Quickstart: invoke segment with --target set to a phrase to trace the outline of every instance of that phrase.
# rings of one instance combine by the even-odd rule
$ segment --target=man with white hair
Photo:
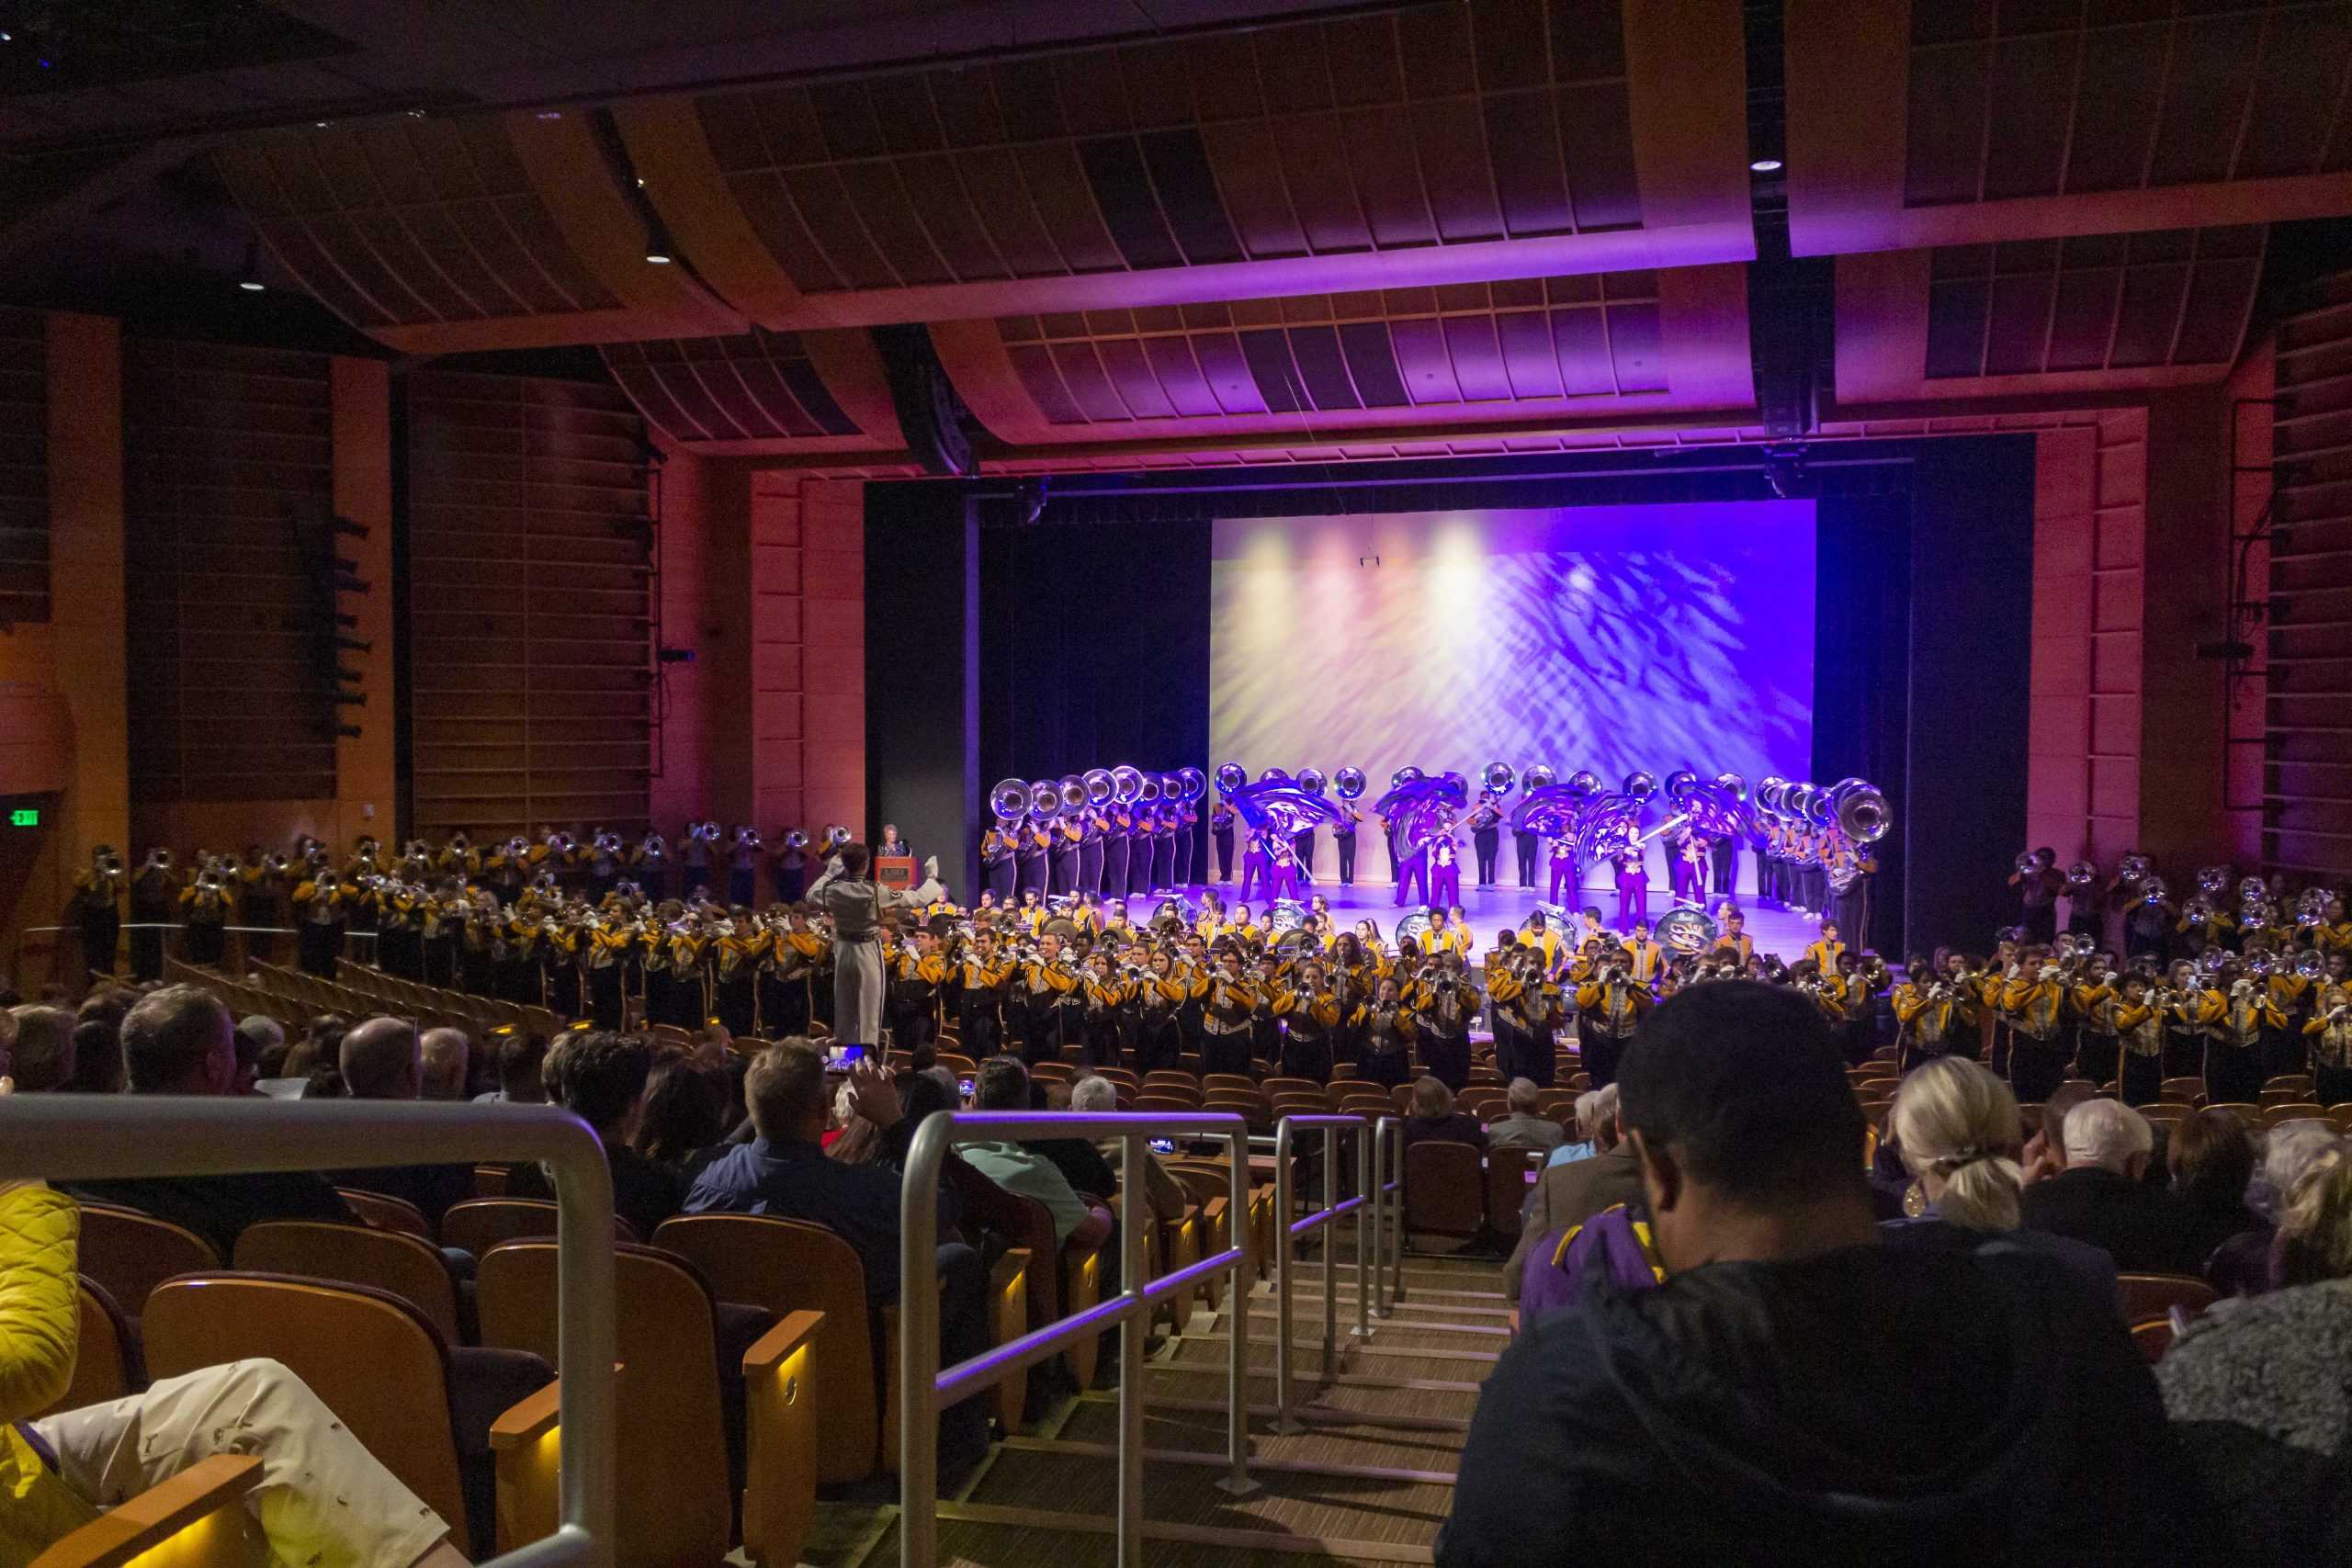
[[[1594,1089],[1589,1089],[1578,1095],[1572,1107],[1573,1135],[1553,1149],[1545,1162],[1547,1166],[1560,1166],[1592,1157],[1605,1149],[1611,1140],[1619,1093],[1614,1083]]]
[[[428,1031],[422,1036],[422,1077],[419,1098],[427,1100],[456,1101],[465,1099],[470,1063],[470,1041],[462,1030],[441,1026]]]
[[[2140,1112],[2110,1098],[2086,1100],[2066,1112],[2062,1134],[2066,1164],[2064,1171],[2025,1188],[2020,1204],[2024,1227],[2070,1237],[2107,1250],[2120,1271],[2199,1274],[2205,1259],[2196,1255],[2195,1235],[2173,1196],[2144,1180],[2154,1142],[2151,1125]]]
[[[1562,1145],[1566,1134],[1558,1122],[1538,1115],[1540,1089],[1530,1077],[1514,1077],[1507,1089],[1507,1114],[1488,1126],[1488,1148],[1528,1148],[1547,1154]]]
[[[1180,1219],[1187,1205],[1187,1194],[1147,1148],[1144,1188],[1147,1204],[1155,1220]],[[1070,1093],[1069,1111],[1080,1115],[1109,1114],[1117,1112],[1117,1087],[1112,1080],[1091,1075],[1076,1083]],[[1100,1152],[1114,1171],[1118,1171],[1125,1186],[1123,1164],[1124,1140],[1111,1139],[1099,1142]]]

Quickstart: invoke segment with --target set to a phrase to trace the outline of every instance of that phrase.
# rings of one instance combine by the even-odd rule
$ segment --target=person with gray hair
[[[1547,1154],[1564,1144],[1566,1134],[1559,1123],[1537,1114],[1541,1090],[1532,1079],[1523,1077],[1512,1078],[1506,1091],[1508,1114],[1488,1125],[1488,1148],[1530,1148]]]
[[[420,1043],[423,1058],[419,1099],[439,1101],[457,1101],[465,1099],[471,1062],[471,1042],[463,1031],[447,1026],[426,1031]]]
[[[1617,1087],[1613,1083],[1596,1089],[1589,1089],[1578,1095],[1573,1105],[1574,1138],[1565,1141],[1552,1151],[1546,1162],[1547,1166],[1558,1166],[1577,1162],[1604,1152],[1612,1142],[1618,1096]]]
[[[1189,1201],[1183,1188],[1168,1172],[1148,1148],[1145,1155],[1145,1194],[1148,1206],[1155,1219],[1169,1220],[1181,1218]],[[1069,1110],[1075,1114],[1112,1114],[1117,1111],[1117,1087],[1112,1080],[1091,1075],[1079,1081],[1071,1089]],[[1124,1179],[1123,1139],[1101,1140],[1097,1145],[1108,1165]]]
[[[339,1050],[339,1066],[348,1093],[352,1099],[414,1102],[418,1098],[423,1075],[421,1042],[412,1021],[379,1015],[361,1021],[344,1034]],[[400,1199],[413,1205],[435,1228],[448,1208],[471,1197],[474,1175],[470,1163],[351,1168],[333,1175],[338,1186]]]
[[[62,1088],[74,1077],[74,1014],[53,1006],[29,1005],[14,1009],[12,1015],[15,1041],[6,1070],[14,1077],[16,1093],[52,1091]],[[0,1025],[0,1033],[5,1033],[7,1026]]]
[[[2119,1271],[2198,1274],[2203,1265],[2196,1234],[2176,1196],[2143,1180],[2154,1142],[2145,1116],[2110,1098],[2084,1100],[2066,1113],[2062,1133],[2066,1168],[2024,1188],[2019,1205],[2023,1225],[2084,1242],[2109,1253]]]

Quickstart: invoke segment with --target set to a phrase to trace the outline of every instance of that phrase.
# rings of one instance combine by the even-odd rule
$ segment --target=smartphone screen
[[[1163,1155],[1172,1154],[1176,1148],[1173,1139],[1151,1139],[1148,1145],[1154,1153]]]
[[[975,1080],[969,1077],[959,1080],[959,1092],[967,1099],[970,1098],[975,1092]]]
[[[864,1059],[866,1054],[866,1047],[854,1044],[835,1046],[829,1052],[829,1066],[837,1068],[845,1068]]]

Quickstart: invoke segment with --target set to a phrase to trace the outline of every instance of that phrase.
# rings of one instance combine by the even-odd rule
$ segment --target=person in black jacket
[[[2028,1227],[2077,1239],[2109,1252],[2120,1271],[2198,1274],[2215,1241],[2177,1198],[2145,1179],[2153,1148],[2153,1129],[2142,1114],[2114,1100],[2093,1098],[2067,1111],[2061,1131],[2066,1164],[2064,1170],[2026,1187],[2021,1201],[2022,1224]]]
[[[682,1210],[687,1188],[676,1170],[641,1156],[630,1145],[639,1122],[653,1064],[651,1047],[637,1037],[603,1031],[572,1031],[561,1035],[545,1059],[543,1074],[549,1100],[580,1116],[594,1130],[604,1145],[612,1181],[614,1212],[630,1224],[639,1241],[650,1241],[658,1225]],[[546,1200],[556,1196],[544,1168],[536,1162],[513,1166],[506,1191],[510,1197]]]
[[[2060,1540],[2075,1561],[2150,1565],[2195,1556],[2188,1490],[2153,1379],[2115,1315],[2056,1262],[2030,1254],[1963,1253],[1883,1247],[1863,1176],[1863,1120],[1848,1086],[1838,1041],[1802,995],[1736,980],[1681,991],[1645,1018],[1623,1064],[1621,1116],[1639,1168],[1664,1281],[1642,1290],[1593,1269],[1576,1305],[1537,1320],[1512,1343],[1484,1384],[1435,1555],[1438,1568],[1546,1568],[1566,1560],[1607,1563],[1986,1563],[2036,1560]]]

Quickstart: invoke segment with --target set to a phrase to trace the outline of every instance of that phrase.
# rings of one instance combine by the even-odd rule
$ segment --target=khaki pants
[[[116,1506],[208,1458],[226,1453],[261,1460],[262,1480],[244,1500],[267,1543],[266,1562],[299,1568],[408,1568],[448,1534],[449,1528],[379,1463],[300,1379],[275,1360],[248,1359],[157,1382],[144,1393],[53,1416],[31,1425],[56,1455],[58,1475],[67,1487],[102,1509]]]

